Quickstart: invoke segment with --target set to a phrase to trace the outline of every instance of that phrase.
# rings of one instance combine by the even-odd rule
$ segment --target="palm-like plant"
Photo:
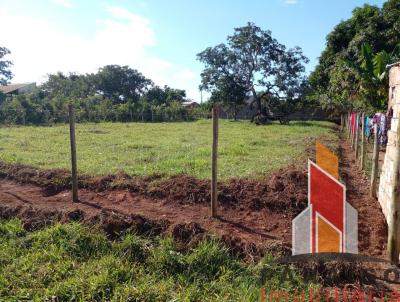
[[[374,54],[370,44],[364,43],[361,48],[361,60],[357,63],[346,60],[346,63],[356,74],[359,78],[358,97],[362,99],[366,102],[367,107],[373,106],[376,109],[382,109],[387,99],[387,87],[388,73],[387,66],[400,58],[400,43],[390,54],[384,50]]]
[[[384,80],[388,73],[386,72],[388,71],[387,66],[395,62],[395,61],[400,59],[400,44],[398,44],[390,54],[385,51],[384,50],[374,55],[373,62],[374,70],[374,74],[380,81]]]

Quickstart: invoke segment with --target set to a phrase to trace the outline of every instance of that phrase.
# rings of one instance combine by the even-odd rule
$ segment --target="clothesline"
[[[392,116],[391,111],[386,114],[380,112],[376,113],[372,116],[365,116],[364,125],[365,125],[364,130],[364,134],[368,139],[374,132],[374,124],[378,125],[378,133],[379,142],[382,146],[387,144],[387,132],[390,128],[391,120]],[[351,112],[350,119],[351,127],[354,134],[356,126],[361,127],[362,123],[361,119],[359,119],[359,123],[360,124],[356,125],[356,113]]]

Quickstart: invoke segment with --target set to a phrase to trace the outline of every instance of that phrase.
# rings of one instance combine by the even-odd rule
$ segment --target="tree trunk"
[[[258,97],[254,90],[253,95],[254,99],[256,104],[257,112],[255,116],[253,117],[252,121],[253,121],[258,125],[262,124],[266,124],[268,121],[266,109],[265,106],[263,109],[261,102],[261,98]]]
[[[254,99],[254,101],[256,104],[257,114],[260,114],[262,110],[261,105],[261,99],[258,97],[256,92],[254,88],[252,88],[252,95]]]
[[[234,104],[233,111],[233,118],[235,122],[237,119],[238,107],[235,105]]]

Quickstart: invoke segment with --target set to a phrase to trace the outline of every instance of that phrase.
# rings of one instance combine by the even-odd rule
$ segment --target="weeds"
[[[30,232],[25,232],[20,221],[15,219],[0,222],[0,300],[9,301],[23,301],[27,300],[40,301],[257,301],[259,297],[259,290],[262,286],[267,290],[277,289],[284,290],[304,289],[308,286],[295,271],[288,280],[284,278],[283,268],[273,262],[273,258],[269,256],[256,265],[246,264],[230,255],[229,250],[214,240],[203,241],[196,247],[180,253],[170,237],[146,238],[131,234],[110,242],[102,232],[90,229],[77,223],[65,224],[56,224],[47,228]]]

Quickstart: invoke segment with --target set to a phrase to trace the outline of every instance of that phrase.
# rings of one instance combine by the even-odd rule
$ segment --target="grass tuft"
[[[25,233],[19,220],[0,221],[0,297],[5,301],[180,301],[257,301],[259,297],[259,290],[262,286],[267,290],[302,290],[312,284],[307,284],[295,270],[290,268],[292,274],[284,274],[285,269],[274,262],[272,257],[267,257],[256,265],[246,264],[230,255],[226,247],[214,240],[203,241],[196,247],[184,253],[178,251],[172,239],[168,237],[163,237],[150,239],[128,234],[117,241],[109,242],[104,234],[98,230],[92,230],[77,223],[61,225],[57,224],[42,230]]]

